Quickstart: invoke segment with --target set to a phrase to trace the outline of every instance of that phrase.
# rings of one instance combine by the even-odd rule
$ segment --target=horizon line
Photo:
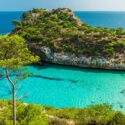
[[[79,12],[81,11],[82,12],[125,12],[125,10],[71,10],[74,12],[80,11]],[[30,10],[0,10],[0,12],[24,12],[32,10],[33,9],[28,9]],[[52,10],[52,9],[51,8],[51,10]]]
[[[77,10],[69,8],[70,10],[75,11],[84,11],[93,12],[91,11],[96,12],[125,12],[125,10],[81,10],[75,9]],[[20,11],[18,12],[28,11],[33,9],[35,8],[30,8],[32,9],[19,10],[0,10],[0,12],[15,12]],[[42,9],[50,10],[54,9],[58,9],[56,8],[50,8],[52,9],[45,8],[41,8]],[[68,8],[66,7],[57,7],[60,8]],[[37,9],[37,8],[36,7],[36,9]],[[40,9],[40,8],[39,8],[39,9]]]

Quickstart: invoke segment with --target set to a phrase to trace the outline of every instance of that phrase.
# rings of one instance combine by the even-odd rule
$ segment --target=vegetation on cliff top
[[[30,11],[26,12],[22,15],[22,20],[20,21],[13,21],[14,25],[15,23],[15,28],[12,32],[18,34],[24,38],[32,45],[46,46],[51,48],[54,52],[62,52],[60,51],[70,52],[76,54],[77,56],[80,55],[98,57],[105,57],[107,58],[113,56],[117,56],[122,53],[123,54],[125,54],[125,31],[121,28],[114,29],[114,28],[110,29],[99,27],[93,27],[81,22],[78,18],[74,16],[73,12],[69,9],[64,8],[61,8],[57,9],[50,10],[40,9],[34,9]]]
[[[47,107],[29,104],[25,104],[17,102],[17,125],[124,125],[125,123],[125,115],[120,112],[116,112],[112,110],[111,106],[105,105],[100,105],[92,106],[85,108],[80,108],[82,109],[76,108],[78,109],[73,108],[67,109],[56,109],[51,107]],[[10,101],[0,101],[0,125],[12,125],[12,102]]]

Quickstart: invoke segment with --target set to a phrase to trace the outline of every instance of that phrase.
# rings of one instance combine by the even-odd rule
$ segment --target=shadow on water
[[[44,63],[41,65],[32,65],[33,67],[38,69],[39,70],[48,69],[49,68],[53,68],[59,70],[65,70],[78,71],[90,73],[106,73],[115,74],[119,74],[123,76],[125,76],[125,71],[121,70],[110,70],[104,69],[94,68],[90,68],[84,67],[86,68],[81,67],[71,66],[65,65],[61,65],[48,63]]]
[[[41,75],[30,75],[29,77],[39,78],[44,79],[51,80],[60,81],[64,81],[64,80],[68,81],[72,83],[77,83],[78,81],[77,80],[69,79],[65,79],[59,78],[49,77]],[[0,79],[2,80],[6,78],[4,77],[2,78]],[[11,77],[15,75],[13,74],[10,75]],[[1,77],[2,77],[2,76],[1,75]]]
[[[37,68],[37,70],[42,70],[50,68],[53,68],[59,70],[64,70],[79,71],[89,73],[106,73],[115,74],[119,74],[124,77],[125,77],[125,71],[120,71],[114,70],[116,71],[112,70],[99,69],[85,68],[79,67],[69,66],[59,65],[47,63],[43,63],[42,65],[30,65],[33,66],[35,68]],[[50,80],[60,81],[64,81],[64,80],[72,83],[76,83],[79,81],[77,80],[69,79],[65,79],[61,78],[51,77],[40,75],[32,75],[29,77],[33,77],[40,78]]]
[[[64,79],[57,78],[53,78],[40,75],[33,75],[29,77],[41,78],[49,80],[50,80],[63,81]]]
[[[49,80],[62,81],[66,80],[72,83],[77,83],[78,81],[70,79],[66,79],[56,78],[48,77],[40,75],[33,75],[29,77],[31,77],[40,78]]]

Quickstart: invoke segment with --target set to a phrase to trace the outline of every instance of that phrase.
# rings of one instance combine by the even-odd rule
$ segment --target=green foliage
[[[97,125],[124,125],[125,123],[125,114],[124,116],[121,112],[117,112],[113,111],[111,106],[107,105],[97,105],[93,106],[90,106],[86,108],[82,109],[74,109],[76,108],[68,109],[59,109],[57,110],[53,109],[49,109],[48,112],[50,114],[60,118],[61,119],[71,120],[75,121],[76,125],[94,125],[92,124]]]
[[[42,106],[32,105],[31,104],[29,105],[24,104],[20,103],[17,103],[17,125],[48,125],[48,117],[47,119],[46,115],[44,111],[44,108]],[[12,102],[10,101],[0,101],[0,125],[12,125],[12,120],[13,122],[12,115]]]
[[[13,20],[15,21],[12,21],[13,24],[19,26],[21,25],[21,22],[19,21]]]
[[[82,55],[89,56],[98,57],[102,56],[107,58],[110,57],[115,56],[116,52],[118,54],[125,53],[125,32],[123,28],[119,28],[115,29],[115,28],[110,29],[99,27],[93,27],[81,22],[78,18],[74,16],[73,12],[70,9],[66,8],[57,8],[59,9],[54,9],[50,11],[49,10],[39,9],[34,9],[30,11],[24,13],[20,22],[15,23],[15,28],[13,31],[14,34],[17,34],[21,36],[27,40],[32,45],[36,44],[34,45],[45,46],[50,47],[53,51],[57,52],[60,51],[64,51],[76,54],[77,55]],[[115,44],[113,45],[110,44]]]
[[[116,34],[119,35],[125,35],[125,32],[123,28],[119,28],[117,29],[116,30]]]
[[[17,87],[16,85],[19,81],[24,79],[28,77],[29,74],[25,72],[23,67],[25,67],[25,65],[34,63],[39,61],[39,57],[38,56],[34,56],[28,48],[26,43],[24,39],[16,35],[11,36],[8,35],[4,36],[0,36],[0,67],[5,71],[1,73],[2,78],[7,78],[8,81],[11,85],[10,96],[12,93],[13,105],[13,116],[11,115],[11,111],[5,110],[6,113],[2,115],[3,114],[1,114],[3,118],[1,122],[0,123],[2,123],[2,125],[9,125],[13,123],[13,124],[16,124],[16,97]],[[24,123],[21,119],[21,123],[22,125],[29,124],[34,125],[34,121],[30,122],[28,118],[27,120],[26,118],[26,122],[24,117]],[[9,115],[9,120],[6,120],[6,115]],[[32,119],[34,118],[32,113],[31,117],[33,117]],[[9,76],[13,75],[13,78]],[[36,120],[39,122],[41,122],[37,120],[38,118]],[[30,112],[29,116],[31,114]],[[37,111],[37,109],[35,110]],[[35,112],[37,113],[39,112]],[[13,118],[13,122],[12,121]]]
[[[23,65],[30,64],[38,61],[39,59],[39,57],[32,55],[31,51],[29,51],[29,50],[24,39],[16,35],[12,36],[11,36],[5,35],[7,36],[0,36],[0,67],[2,67],[4,69],[8,68],[9,69],[14,69],[18,68]]]
[[[34,13],[40,13],[44,11],[44,9],[35,8],[31,11]]]
[[[100,105],[90,106],[86,108],[72,108],[56,109],[52,107],[45,107],[37,105],[27,104],[19,103],[18,101],[17,106],[17,125],[58,125],[69,125],[68,122],[68,121],[72,121],[76,124],[75,125],[113,125],[124,125],[125,123],[125,116],[123,113],[114,111],[111,106],[107,105]],[[11,113],[12,107],[12,102],[10,101],[0,101],[0,125],[12,125],[12,111]]]

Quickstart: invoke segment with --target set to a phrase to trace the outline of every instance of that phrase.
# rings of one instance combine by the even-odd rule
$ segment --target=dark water
[[[115,28],[117,27],[121,27],[125,28],[125,12],[87,12],[77,11],[79,12],[74,12],[77,17],[78,17],[84,22],[90,25],[95,26],[101,26],[109,28],[115,27]],[[19,20],[23,12],[0,12],[0,34],[5,34],[11,32],[11,30],[15,27],[12,24],[12,20]]]
[[[81,19],[81,21],[82,21],[90,25],[95,26],[101,26],[109,28],[114,28],[123,27],[125,30],[125,12],[82,12],[78,11],[80,12],[75,12],[75,15]]]
[[[3,34],[10,33],[14,27],[12,24],[12,21],[15,20],[19,20],[23,12],[0,12],[0,34]]]

